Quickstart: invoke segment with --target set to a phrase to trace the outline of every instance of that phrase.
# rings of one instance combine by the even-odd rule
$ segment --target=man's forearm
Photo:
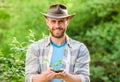
[[[35,75],[34,75],[32,79],[32,82],[45,82],[41,80],[44,79],[40,77],[43,77],[39,74]]]
[[[47,70],[47,71],[41,74],[34,75],[32,80],[34,81],[32,82],[47,82],[52,79],[55,78],[56,74],[55,72],[50,69]]]
[[[82,82],[79,76],[70,74],[68,74],[62,79],[66,82]]]

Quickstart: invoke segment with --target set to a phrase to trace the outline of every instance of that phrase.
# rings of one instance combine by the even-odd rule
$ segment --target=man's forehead
[[[68,18],[51,18],[47,17],[47,19],[54,20],[64,20]]]

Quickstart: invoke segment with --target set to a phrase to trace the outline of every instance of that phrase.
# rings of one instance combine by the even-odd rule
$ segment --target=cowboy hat
[[[48,10],[48,13],[47,14],[40,12],[40,13],[46,17],[53,18],[67,18],[68,17],[72,18],[75,14],[71,14],[69,15],[67,11],[67,7],[61,4],[54,4],[50,6]]]

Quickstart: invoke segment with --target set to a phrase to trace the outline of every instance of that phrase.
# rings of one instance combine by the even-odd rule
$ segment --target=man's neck
[[[50,36],[51,41],[58,45],[59,45],[63,44],[66,40],[65,34],[64,36],[60,38],[56,38],[52,36]]]

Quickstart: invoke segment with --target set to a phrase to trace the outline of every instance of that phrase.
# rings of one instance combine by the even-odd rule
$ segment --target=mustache
[[[53,30],[63,30],[63,28],[59,28],[61,27],[57,28],[53,28]]]

